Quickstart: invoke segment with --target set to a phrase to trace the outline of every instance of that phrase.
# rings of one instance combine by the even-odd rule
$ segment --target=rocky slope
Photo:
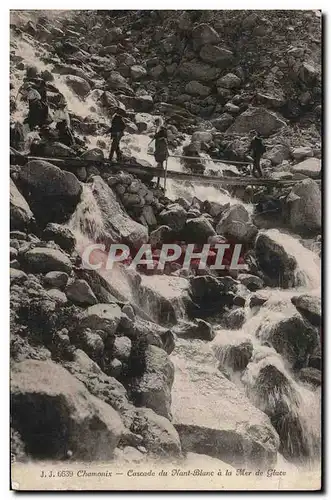
[[[74,132],[85,142],[79,152],[55,141],[40,142],[40,152],[50,159],[11,165],[10,218],[12,402],[13,452],[15,459],[40,458],[83,460],[87,457],[102,460],[132,456],[137,461],[159,457],[181,458],[189,451],[204,453],[234,465],[253,463],[259,466],[274,466],[278,448],[291,461],[318,454],[318,435],[313,446],[302,419],[301,382],[315,398],[320,381],[320,339],[321,303],[311,289],[320,286],[309,280],[319,274],[310,250],[306,250],[296,238],[281,239],[278,232],[261,231],[259,221],[240,200],[251,201],[249,192],[240,193],[228,203],[189,196],[172,199],[156,188],[151,175],[146,179],[98,166],[97,161],[103,158],[110,141],[105,132],[115,108],[122,107],[128,120],[128,133],[123,140],[126,161],[147,163],[130,135],[143,139],[155,130],[157,116],[166,120],[173,150],[187,140],[188,151],[216,153],[243,159],[252,127],[267,136],[268,151],[265,161],[267,175],[303,178],[302,182],[286,192],[275,193],[284,197],[282,221],[290,231],[315,239],[304,243],[314,249],[320,247],[321,193],[316,181],[321,175],[319,126],[320,100],[319,16],[314,12],[180,12],[165,11],[117,12],[78,11],[55,16],[29,12],[11,14],[11,97],[33,65],[54,87],[48,92],[50,104],[60,90],[67,96]],[[181,270],[181,260],[167,265],[162,277],[155,276],[161,243],[180,241],[184,255],[187,243],[243,242],[246,272],[199,270],[195,264],[189,272]],[[82,252],[87,243],[126,243],[134,253],[145,241],[153,244],[155,265],[151,271],[142,266],[134,274],[121,265],[112,272],[86,270],[82,263]],[[208,350],[220,326],[238,332],[250,315],[268,314],[271,298],[258,290],[279,287],[294,291],[287,299],[288,317],[274,319],[267,327],[253,328],[255,339],[222,346],[219,365]],[[286,360],[286,367],[265,362],[245,386],[247,394],[230,373],[238,373],[244,382],[266,348]],[[78,154],[97,163],[77,169],[69,160]],[[21,121],[25,111],[24,104],[12,105],[12,120]],[[51,160],[59,156],[69,159],[65,170],[54,165]],[[300,252],[304,252],[312,266],[304,273]],[[281,424],[277,413],[278,403],[284,410]],[[274,405],[268,401],[268,393],[274,394]],[[305,294],[294,290],[305,285]],[[22,150],[29,148],[27,137]]]

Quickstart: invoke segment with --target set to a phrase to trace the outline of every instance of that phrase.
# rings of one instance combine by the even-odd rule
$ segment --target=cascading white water
[[[283,246],[287,254],[295,258],[297,265],[295,272],[295,286],[299,288],[300,287],[308,288],[311,294],[315,289],[316,293],[320,293],[321,281],[321,271],[320,258],[314,252],[303,246],[298,237],[282,232],[277,229],[270,229],[265,231],[267,235],[282,246]]]

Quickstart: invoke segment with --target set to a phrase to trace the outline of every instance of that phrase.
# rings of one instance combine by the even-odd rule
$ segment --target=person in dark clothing
[[[111,134],[112,142],[109,156],[109,160],[112,160],[114,153],[116,153],[117,161],[121,160],[122,155],[120,149],[120,141],[124,134],[125,126],[126,126],[123,118],[118,112],[113,117],[111,126],[109,130]]]
[[[24,138],[23,127],[21,123],[17,122],[14,122],[10,124],[10,146],[19,151],[24,147]]]
[[[167,161],[169,154],[168,150],[167,135],[167,131],[165,127],[161,127],[159,131],[155,135],[149,145],[155,140],[155,146],[154,157],[156,161],[159,168],[164,168],[164,162]],[[158,178],[157,187],[159,186],[160,182],[160,178]]]
[[[49,122],[49,111],[47,97],[47,87],[46,82],[42,79],[41,79],[36,83],[35,87],[39,93],[41,97],[41,120],[43,125],[44,125]]]
[[[266,148],[262,138],[260,134],[258,133],[253,132],[254,136],[250,144],[249,150],[252,154],[253,160],[253,175],[256,176],[262,177],[263,173],[261,168],[260,163],[262,156],[266,150]]]

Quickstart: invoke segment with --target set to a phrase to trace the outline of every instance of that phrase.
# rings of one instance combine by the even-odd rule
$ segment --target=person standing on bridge
[[[107,131],[111,133],[112,142],[109,157],[110,162],[113,157],[114,153],[116,153],[117,162],[121,160],[122,156],[120,149],[120,141],[123,136],[126,125],[124,120],[119,111],[113,117],[111,126],[109,130]]]
[[[260,164],[261,159],[263,155],[266,150],[266,148],[262,138],[260,134],[254,131],[252,132],[253,138],[250,144],[249,150],[252,154],[253,160],[253,174],[255,177],[257,173],[259,177],[263,177],[263,173]]]
[[[155,135],[149,145],[155,140],[155,146],[154,157],[157,163],[157,167],[164,169],[164,164],[167,160],[169,155],[167,137],[167,131],[165,127],[161,127]],[[160,184],[160,178],[158,177],[157,184],[158,188]]]
[[[64,96],[60,93],[57,104],[57,108],[53,115],[53,120],[56,124],[56,129],[58,133],[58,137],[59,141],[69,147],[73,146],[75,143],[75,139],[72,132],[71,127],[70,118],[66,103]]]

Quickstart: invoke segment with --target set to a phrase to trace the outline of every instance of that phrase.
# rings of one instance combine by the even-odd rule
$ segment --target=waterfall
[[[315,293],[320,293],[321,281],[321,271],[320,258],[314,252],[303,246],[298,237],[282,232],[277,229],[269,229],[264,232],[275,241],[283,246],[287,254],[293,256],[297,263],[297,267],[295,271],[295,284],[298,288],[303,287],[309,289],[310,293],[315,290]]]

